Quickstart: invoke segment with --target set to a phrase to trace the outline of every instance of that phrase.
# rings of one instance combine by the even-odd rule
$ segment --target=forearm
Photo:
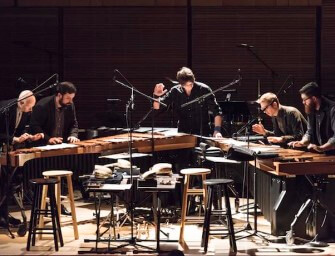
[[[221,127],[222,121],[222,116],[218,115],[216,117],[215,115],[214,122],[214,126],[217,127]]]
[[[322,153],[323,152],[335,149],[335,145],[329,142],[326,143],[318,147],[321,149]]]

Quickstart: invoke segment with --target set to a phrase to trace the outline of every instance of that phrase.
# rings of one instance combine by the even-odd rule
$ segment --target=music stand
[[[256,235],[263,240],[267,241],[269,240],[257,233],[266,233],[257,229],[257,171],[256,173],[257,166],[257,159],[266,159],[273,158],[278,156],[278,154],[272,153],[265,153],[257,152],[248,148],[237,146],[233,146],[228,150],[227,157],[229,159],[240,161],[244,163],[247,169],[246,173],[247,178],[247,225],[245,228],[246,232],[252,229],[249,221],[249,180],[250,182],[248,171],[248,161],[254,161],[253,176],[253,183],[254,203],[253,207],[254,217],[254,228],[253,232],[248,235],[240,237],[235,240],[237,240],[245,238]]]
[[[222,110],[223,116],[226,117],[225,120],[227,126],[228,136],[230,136],[234,133],[236,128],[243,125],[249,120],[250,112],[248,105],[246,101],[217,101],[220,106]]]

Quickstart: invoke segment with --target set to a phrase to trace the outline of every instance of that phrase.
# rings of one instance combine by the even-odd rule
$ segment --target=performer
[[[272,118],[273,131],[266,130],[262,123],[252,125],[252,130],[257,133],[266,136],[268,141],[271,143],[285,144],[293,140],[297,140],[301,139],[304,133],[305,129],[307,125],[307,121],[299,110],[293,107],[280,104],[278,97],[273,93],[269,92],[262,95],[256,102],[260,104],[261,111]]]
[[[76,94],[76,87],[70,82],[61,82],[57,87],[56,95],[46,97],[40,100],[36,105],[32,113],[30,127],[32,134],[40,133],[42,136],[41,144],[60,144],[64,142],[74,143],[79,141],[78,136],[78,125],[73,100]]]
[[[154,92],[154,97],[159,98],[159,101],[168,105],[168,106],[173,105],[178,117],[178,131],[191,134],[195,134],[207,136],[211,134],[216,137],[222,137],[221,133],[222,113],[220,106],[217,102],[214,94],[208,97],[202,104],[194,103],[181,109],[181,105],[197,98],[205,94],[212,92],[211,88],[205,84],[195,81],[195,77],[191,69],[183,66],[177,73],[177,80],[180,84],[173,87],[167,92],[165,88],[164,84],[160,83],[155,85]],[[211,133],[209,111],[213,113],[214,117],[214,131]],[[154,109],[160,109],[160,103],[154,101]],[[201,118],[202,120],[202,132],[201,129]]]
[[[293,141],[289,143],[289,146],[296,147],[307,147],[309,150],[317,152],[325,152],[329,154],[335,154],[335,102],[328,99],[321,95],[321,90],[319,86],[315,82],[311,82],[303,86],[300,90],[301,98],[304,105],[307,116],[308,124],[306,133],[300,141]]]
[[[14,106],[8,110],[7,123],[8,121],[8,134],[6,128],[6,118],[5,114],[0,114],[0,148],[10,150],[11,148],[24,147],[24,143],[29,140],[34,141],[40,139],[38,134],[34,136],[26,132],[26,127],[29,123],[30,113],[32,109],[36,102],[35,97],[31,91],[25,90],[20,93],[18,98],[9,100],[1,101],[0,104],[0,109],[6,106],[10,103],[18,100],[17,107]],[[13,179],[17,182],[21,181],[20,180],[19,170],[16,170],[14,179],[13,178],[9,179],[9,170],[6,169],[6,166],[2,166],[0,170],[0,184],[1,188],[0,205],[0,226],[6,227],[10,224],[20,224],[20,220],[18,220],[8,215],[8,192],[10,189],[9,185]],[[6,148],[7,141],[9,141],[9,149]]]
[[[57,85],[57,90],[55,95],[46,97],[40,100],[33,109],[30,125],[31,132],[34,134],[41,133],[42,138],[38,143],[42,145],[49,144],[60,144],[64,142],[74,143],[79,141],[78,136],[78,125],[73,100],[76,94],[76,88],[72,82],[62,82]],[[61,206],[61,213],[65,215],[71,215],[71,213],[67,210],[63,204]]]

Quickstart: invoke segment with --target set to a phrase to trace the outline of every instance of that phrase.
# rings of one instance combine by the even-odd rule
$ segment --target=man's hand
[[[258,123],[260,124],[254,124],[252,127],[253,132],[255,132],[259,134],[264,135],[266,134],[266,131],[263,125],[264,124]]]
[[[53,137],[49,139],[48,143],[52,145],[59,144],[61,144],[63,142],[63,138],[61,137]]]
[[[314,144],[309,144],[307,148],[308,150],[320,153],[324,152],[321,147]]]
[[[21,143],[27,140],[32,135],[27,134],[29,133],[25,133],[23,134],[19,137],[15,137],[14,136],[13,141],[14,145],[16,143]]]
[[[216,131],[213,133],[213,137],[216,138],[223,138],[222,134],[220,132]]]
[[[31,141],[35,141],[39,140],[43,138],[43,134],[42,133],[38,133],[34,135],[30,135],[29,140]]]
[[[267,136],[267,140],[271,143],[283,143],[284,141],[282,137],[269,136],[268,138]]]
[[[156,96],[160,97],[160,96],[164,95],[167,91],[167,89],[164,89],[165,87],[163,83],[158,83],[160,84],[156,84],[154,90],[153,94]]]
[[[73,136],[69,136],[71,137],[67,137],[69,138],[67,139],[69,143],[73,143],[81,141],[79,139]]]
[[[293,148],[297,147],[301,148],[299,147],[304,147],[307,145],[302,141],[292,141],[288,143],[288,146]]]

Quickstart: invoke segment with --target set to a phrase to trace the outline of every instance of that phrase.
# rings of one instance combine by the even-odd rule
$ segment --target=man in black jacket
[[[4,113],[0,114],[0,148],[7,148],[6,144],[9,143],[9,150],[12,148],[24,147],[25,141],[32,141],[40,139],[39,135],[34,136],[27,133],[26,131],[26,127],[29,123],[30,113],[36,102],[35,96],[33,96],[31,91],[26,90],[21,92],[18,98],[9,100],[1,101],[0,104],[0,109],[1,109],[7,106],[11,103],[18,101],[15,105],[8,109],[7,114]],[[8,191],[10,191],[10,185],[12,181],[19,182],[20,178],[19,170],[16,170],[14,177],[5,166],[1,166],[0,171],[0,226],[6,226],[9,224],[18,224],[19,221],[12,217],[8,218],[8,209],[7,205]],[[8,133],[6,130],[6,125],[8,125]]]
[[[56,95],[45,97],[38,102],[34,108],[31,118],[30,127],[32,134],[40,134],[42,138],[39,142],[39,145],[54,144],[60,144],[64,142],[73,143],[79,141],[78,136],[78,124],[76,116],[75,107],[73,101],[77,90],[73,83],[69,82],[60,82],[57,87]],[[62,205],[61,214],[70,215],[70,212]]]
[[[178,117],[178,132],[181,132],[206,136],[222,137],[221,133],[222,117],[222,111],[210,87],[206,84],[195,81],[195,77],[192,70],[186,67],[182,67],[177,73],[176,77],[179,83],[179,84],[173,87],[168,92],[165,88],[164,84],[160,83],[155,85],[154,92],[154,97],[158,98],[159,102],[155,102],[153,105],[154,109],[160,109],[160,102],[161,102],[169,106],[173,105],[175,111]],[[202,104],[198,102],[189,105],[185,107],[181,106],[205,94],[210,94],[210,96],[206,98]],[[214,117],[214,129],[211,130],[209,113],[212,113]]]
[[[76,88],[71,82],[61,82],[57,87],[56,95],[43,98],[36,105],[32,113],[30,125],[31,133],[34,134],[41,134],[42,138],[39,144],[60,144],[64,142],[73,143],[79,141],[78,136],[78,126],[73,99],[76,93]]]
[[[306,133],[300,141],[292,141],[289,145],[293,147],[307,147],[309,150],[317,152],[325,152],[329,154],[335,153],[335,102],[329,100],[321,95],[321,91],[319,87],[315,82],[311,82],[302,87],[299,92],[300,92],[302,101],[305,107],[305,111],[307,115],[308,124]]]

